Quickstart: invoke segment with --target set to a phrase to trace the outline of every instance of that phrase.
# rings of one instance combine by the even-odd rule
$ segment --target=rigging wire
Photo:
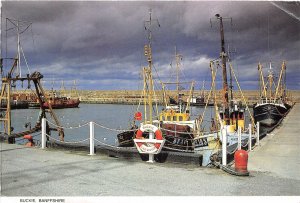
[[[33,27],[33,23],[31,26],[31,31],[30,29],[31,33],[31,34],[33,46],[34,50],[33,48],[35,55],[37,54],[37,50],[34,38]]]
[[[23,50],[22,46],[20,46],[23,57],[28,71],[29,75],[31,74],[30,69],[28,65],[28,63]]]

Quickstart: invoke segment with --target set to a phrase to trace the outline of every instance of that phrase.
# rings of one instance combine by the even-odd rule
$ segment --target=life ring
[[[162,132],[155,126],[153,125],[151,125],[152,129],[152,131],[155,135],[155,138],[158,140],[163,140]],[[142,127],[138,129],[136,135],[136,139],[146,139],[143,136],[143,134],[145,131],[146,130]],[[156,143],[154,144],[157,149],[159,149],[161,144],[160,143]],[[140,147],[144,144],[142,143],[138,143],[136,144]]]

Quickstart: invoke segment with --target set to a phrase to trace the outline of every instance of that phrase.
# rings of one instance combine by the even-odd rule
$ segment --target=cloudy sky
[[[5,24],[5,18],[17,19],[34,23],[21,36],[21,45],[25,55],[31,71],[40,71],[45,77],[45,86],[50,87],[52,83],[59,88],[62,80],[68,88],[76,80],[78,89],[122,90],[141,89],[141,67],[146,65],[146,61],[143,55],[143,47],[146,41],[146,33],[144,27],[144,21],[149,19],[149,9],[152,9],[152,17],[159,20],[160,28],[154,28],[153,34],[154,38],[153,45],[154,77],[163,81],[167,81],[174,76],[175,67],[174,56],[175,45],[179,53],[183,55],[181,79],[185,81],[196,80],[196,90],[202,86],[204,80],[208,89],[210,78],[209,61],[215,59],[219,56],[220,46],[219,25],[214,16],[218,13],[222,16],[232,18],[232,25],[230,20],[224,20],[226,45],[232,52],[233,65],[243,89],[258,89],[258,78],[257,65],[260,61],[267,72],[268,64],[271,60],[274,71],[278,72],[283,59],[287,61],[287,85],[289,89],[300,89],[300,2],[249,2],[227,1],[223,2],[179,1],[166,2],[154,1],[149,2],[123,1],[104,2],[100,1],[87,2],[83,1],[56,1],[52,2],[34,1],[3,1],[2,6],[2,34],[1,47],[3,56],[16,57],[16,33],[11,23]],[[22,64],[22,72],[26,74],[27,70],[24,59]],[[26,28],[26,23],[22,23],[21,30]],[[5,32],[6,27],[9,31]]]

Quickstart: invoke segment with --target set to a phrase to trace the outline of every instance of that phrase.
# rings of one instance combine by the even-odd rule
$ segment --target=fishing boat
[[[62,94],[58,92],[57,92],[52,89],[53,90],[49,93],[48,100],[48,101],[43,103],[43,105],[45,108],[49,108],[49,103],[50,103],[52,108],[55,109],[72,108],[78,108],[78,107],[80,103],[80,99],[78,98],[72,98],[69,96],[62,96]]]
[[[43,107],[47,109],[49,108],[49,103],[50,103],[52,108],[54,109],[71,108],[78,108],[79,104],[80,104],[80,100],[78,99],[79,98],[75,99],[68,97],[60,97],[54,96],[56,97],[50,97],[48,101],[43,103]]]
[[[37,101],[29,101],[28,104],[28,108],[32,108],[35,109],[40,108],[40,103]]]
[[[191,98],[190,101],[189,100],[191,106],[205,106],[206,102],[205,104],[205,99],[201,94],[200,96],[194,97]]]
[[[5,25],[6,23],[6,27],[11,26],[13,27],[5,30],[5,39],[7,44],[8,37],[7,39],[8,34],[7,33],[12,30],[16,31],[17,54],[13,55],[17,57],[8,57],[2,58],[2,51],[0,57],[1,77],[1,81],[0,108],[0,122],[2,127],[0,134],[0,140],[6,140],[10,143],[15,143],[15,138],[19,138],[29,134],[35,133],[41,130],[42,118],[46,118],[46,114],[49,113],[58,127],[55,129],[59,134],[61,141],[65,140],[64,139],[64,132],[55,114],[50,105],[48,110],[46,111],[42,104],[43,102],[47,102],[47,97],[45,97],[45,92],[41,84],[41,80],[43,76],[40,72],[36,71],[31,73],[28,65],[26,61],[25,55],[23,49],[21,45],[21,39],[20,35],[25,33],[25,32],[32,24],[32,23],[24,21],[6,18]],[[12,121],[11,110],[13,107],[13,105],[20,105],[19,102],[24,100],[24,98],[21,98],[21,94],[14,94],[12,89],[17,87],[16,83],[20,81],[22,89],[24,81],[27,82],[27,89],[31,89],[33,92],[35,89],[35,95],[36,95],[40,105],[40,110],[38,116],[37,122],[33,128],[31,128],[31,123],[26,123],[25,128],[29,127],[29,129],[21,132],[14,132],[14,128],[12,125]],[[28,73],[22,72],[21,65],[21,56],[23,56],[27,67]],[[53,129],[47,127],[46,131],[49,136],[54,128]],[[5,55],[12,53],[6,49]],[[31,83],[34,83],[34,90],[30,87],[33,87]],[[46,120],[46,126],[50,126],[49,125]],[[1,40],[3,37],[1,31]],[[5,69],[8,72],[4,72]],[[27,100],[26,102],[28,107]]]
[[[238,81],[231,63],[231,59],[225,49],[225,40],[223,24],[223,17],[216,13],[215,17],[219,20],[220,24],[221,48],[220,58],[210,61],[210,66],[212,78],[212,82],[211,89],[214,89],[214,109],[215,107],[216,121],[212,120],[212,127],[218,138],[222,144],[222,145],[226,144],[227,148],[231,150],[232,154],[236,149],[237,151],[238,139],[246,146],[249,141],[249,137],[253,141],[252,133],[256,128],[253,117],[251,113],[241,88]],[[217,97],[215,79],[217,74],[217,70],[221,68],[222,72],[222,79],[223,83],[222,92],[222,99],[221,103],[217,104]],[[243,99],[237,99],[233,97],[233,84],[232,86],[233,76],[234,78],[240,93]],[[250,124],[248,128],[246,126],[246,112],[250,117]],[[230,81],[229,86],[227,78],[228,74],[227,65],[229,65],[229,73]],[[225,144],[223,138],[224,132],[226,135],[226,142]],[[203,115],[199,123],[202,124]],[[210,101],[210,93],[208,99]]]
[[[236,146],[238,137],[240,136],[241,142],[244,143],[248,142],[249,138],[249,134],[251,131],[254,132],[256,126],[254,122],[254,118],[252,116],[243,93],[241,89],[233,68],[231,63],[231,59],[225,49],[225,41],[223,23],[223,17],[216,13],[215,17],[219,20],[220,24],[221,48],[220,59],[212,61],[211,60],[210,65],[213,76],[215,74],[219,66],[222,70],[222,79],[223,83],[222,96],[222,102],[218,105],[215,103],[215,108],[216,116],[220,126],[220,129],[225,129],[227,136],[227,146]],[[234,78],[240,93],[243,99],[237,99],[233,97],[233,84],[232,86],[233,76]],[[247,128],[246,125],[245,115],[247,113],[249,114],[250,118],[251,129]],[[229,76],[230,82],[228,86],[227,75],[228,77],[227,64],[229,65]],[[215,102],[217,99],[215,94]]]
[[[292,105],[287,96],[286,91],[286,86],[285,82],[286,74],[286,65],[285,61],[283,61],[277,83],[276,85],[275,77],[276,78],[272,68],[272,64],[270,63],[267,77],[266,78],[266,82],[262,70],[262,66],[259,62],[258,69],[260,77],[260,98],[258,102],[253,106],[253,111],[255,122],[260,122],[261,125],[269,127],[275,126],[277,124],[281,121],[283,117],[285,117]]]
[[[163,101],[164,107],[159,114],[159,119],[161,129],[163,134],[166,141],[163,149],[177,149],[188,150],[192,149],[193,144],[194,132],[197,127],[195,119],[191,120],[190,112],[191,112],[190,106],[191,100],[193,94],[194,86],[194,81],[188,82],[180,82],[179,74],[181,67],[181,63],[180,63],[183,59],[182,55],[178,53],[176,47],[175,48],[176,74],[176,82],[161,82],[163,90]],[[166,87],[169,85],[176,85],[176,97],[178,99],[173,102],[169,99],[169,103],[167,98],[172,98],[172,97],[167,94]],[[190,85],[188,95],[186,95],[180,90],[186,89],[182,87],[185,84]],[[184,97],[187,97],[187,102],[184,102]]]
[[[10,101],[10,108],[13,109],[28,109],[29,107],[29,103],[26,101],[18,100],[14,99]],[[5,108],[7,105],[6,101],[5,101],[1,103],[1,108]]]
[[[164,107],[159,113],[157,109],[157,116],[153,115],[153,101],[156,97],[154,89],[152,73],[152,67],[151,30],[147,26],[148,36],[148,44],[145,45],[144,52],[149,66],[143,68],[143,74],[144,88],[143,92],[144,108],[144,115],[140,112],[135,113],[136,121],[140,122],[140,125],[132,124],[130,129],[117,135],[119,143],[119,147],[131,147],[136,146],[141,154],[151,152],[160,153],[161,151],[200,155],[203,159],[200,164],[205,165],[209,164],[212,160],[212,156],[220,151],[222,144],[226,144],[226,146],[237,146],[238,136],[241,135],[241,140],[245,142],[249,137],[249,133],[245,128],[245,122],[244,109],[240,107],[237,102],[229,102],[228,97],[228,92],[224,91],[224,101],[218,106],[214,98],[216,117],[212,118],[210,130],[206,130],[202,125],[204,121],[205,109],[202,115],[195,119],[191,119],[190,110],[190,101],[193,90],[193,83],[191,86],[188,98],[186,104],[180,96],[179,96],[176,105],[170,103],[165,94],[163,82],[163,89]],[[212,87],[208,95],[208,101],[212,96],[216,97],[215,84],[216,72],[217,68],[214,65],[218,63],[211,61],[210,65],[212,76]],[[225,52],[224,40],[223,39],[221,57],[223,72],[227,76],[226,66],[227,58]],[[226,133],[227,136],[226,143],[222,143],[222,135]],[[225,80],[223,89],[228,91],[227,80]],[[151,25],[152,21],[150,11],[150,21],[145,21]],[[217,17],[219,18],[222,26],[222,17]],[[149,161],[153,154],[149,153]],[[221,35],[224,39],[224,34],[222,30]],[[217,156],[213,159],[220,161]],[[177,87],[177,95],[181,95],[180,94]],[[206,102],[205,110],[209,104]],[[179,55],[176,53],[178,62]],[[175,84],[179,85],[178,79]],[[236,147],[232,151],[238,149]]]
[[[214,103],[207,100],[207,101],[205,100],[207,95],[205,95],[204,80],[203,83],[201,91],[199,96],[194,96],[193,94],[190,100],[190,106],[197,106],[204,107],[206,104],[206,102],[208,106],[213,106],[214,104]]]

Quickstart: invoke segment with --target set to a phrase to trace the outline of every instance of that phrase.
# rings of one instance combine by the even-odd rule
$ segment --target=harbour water
[[[137,105],[100,104],[80,104],[80,108],[58,109],[54,109],[55,113],[64,129],[65,133],[65,141],[72,142],[82,141],[89,138],[89,127],[88,123],[91,121],[95,122],[95,138],[100,141],[112,145],[117,145],[117,138],[118,130],[124,130],[129,129],[133,120],[134,114],[137,110]],[[39,109],[19,109],[12,111],[12,125],[14,128],[14,132],[19,132],[27,129],[23,126],[27,123],[30,123],[33,128],[38,118]],[[211,120],[214,116],[214,107],[207,107],[204,117],[203,128],[208,129],[211,124]],[[204,107],[191,107],[191,119],[199,118],[199,116],[203,114]],[[39,131],[34,138],[36,140],[40,140],[41,136]],[[58,139],[57,132],[52,132],[51,136]],[[17,139],[17,143],[24,143],[23,139]],[[54,123],[49,114],[47,118],[50,122]],[[139,111],[143,112],[145,107],[140,106]],[[52,123],[50,127],[56,127]],[[159,110],[163,107],[159,105]],[[138,121],[135,125],[139,125]]]

